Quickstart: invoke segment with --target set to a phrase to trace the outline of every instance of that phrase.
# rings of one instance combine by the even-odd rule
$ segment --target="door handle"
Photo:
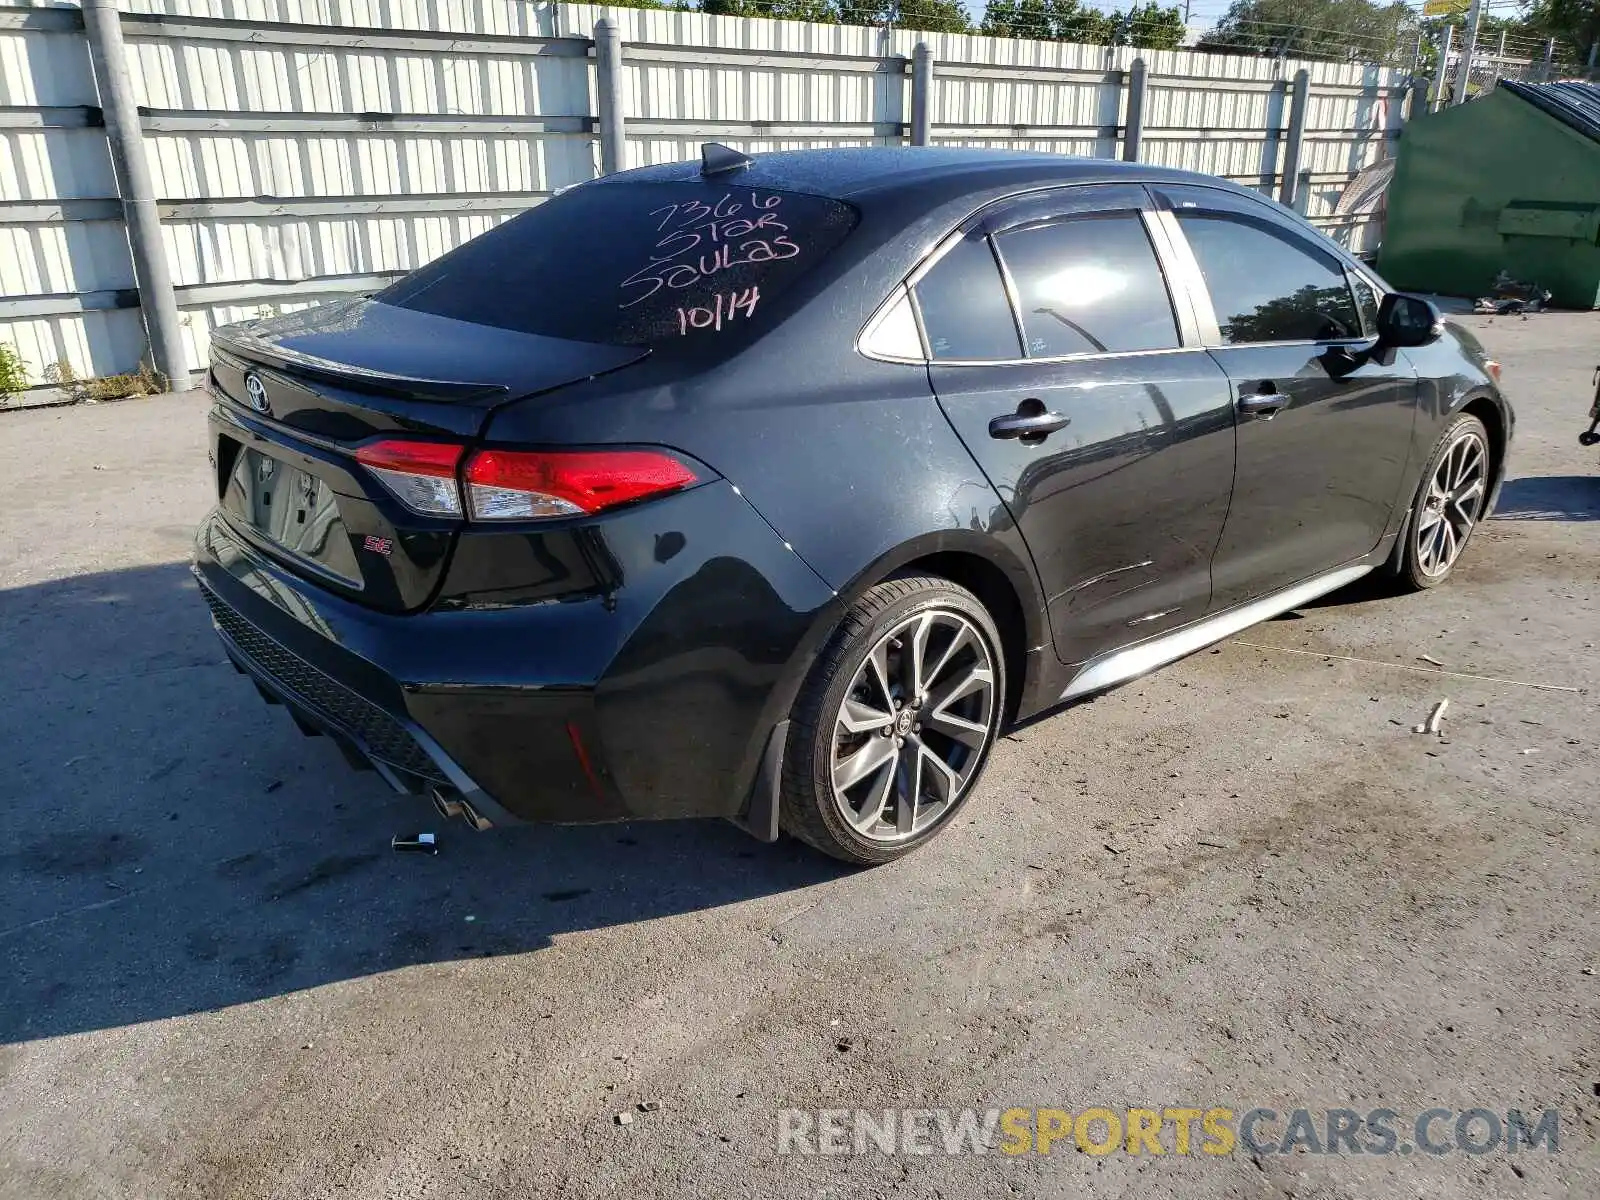
[[[1071,418],[1059,413],[1047,410],[1040,400],[1029,398],[1020,403],[1015,413],[998,416],[991,419],[988,428],[991,437],[998,439],[1020,439],[1026,441],[1042,440],[1050,434],[1058,431],[1071,423]]]
[[[1292,402],[1288,395],[1280,393],[1270,381],[1263,381],[1256,391],[1248,393],[1241,392],[1237,402],[1237,410],[1245,415],[1269,419]]]

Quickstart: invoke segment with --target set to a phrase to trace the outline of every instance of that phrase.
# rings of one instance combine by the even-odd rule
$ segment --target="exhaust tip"
[[[437,812],[447,820],[464,816],[461,803],[441,787],[435,786],[430,791],[430,799]]]
[[[493,828],[492,822],[474,809],[468,800],[456,790],[437,784],[430,791],[430,798],[437,812],[446,819],[459,818],[479,832]]]

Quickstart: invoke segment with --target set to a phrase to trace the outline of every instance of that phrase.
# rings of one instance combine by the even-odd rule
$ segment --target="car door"
[[[912,285],[929,354],[931,382],[943,411],[1017,522],[1041,578],[1056,652],[1072,664],[1204,616],[1210,596],[1210,561],[1224,524],[1233,476],[1234,436],[1231,397],[1224,372],[1202,348],[1186,298],[1168,289],[1158,248],[1165,243],[1146,192],[1132,185],[1059,189],[990,210],[951,241]]]
[[[1333,569],[1375,549],[1399,499],[1418,398],[1417,375],[1404,355],[1393,355],[1388,365],[1364,357],[1375,341],[1376,302],[1371,286],[1334,250],[1267,202],[1204,186],[1153,187],[1180,258],[1191,253],[1199,276],[1195,308],[1212,355],[1228,375],[1238,410],[1236,478],[1230,510],[1212,566],[1214,610],[1221,610]]]

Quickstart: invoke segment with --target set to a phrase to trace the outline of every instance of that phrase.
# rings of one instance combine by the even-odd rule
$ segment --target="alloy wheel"
[[[1468,431],[1454,441],[1440,459],[1428,486],[1416,524],[1417,561],[1422,572],[1430,577],[1438,577],[1449,571],[1457,559],[1481,513],[1486,494],[1487,474],[1487,447],[1478,432]]]
[[[963,615],[935,608],[912,615],[878,639],[858,669],[835,718],[831,762],[833,800],[840,814],[857,834],[876,842],[901,842],[934,826],[953,810],[975,774],[999,719],[994,663],[988,641]]]

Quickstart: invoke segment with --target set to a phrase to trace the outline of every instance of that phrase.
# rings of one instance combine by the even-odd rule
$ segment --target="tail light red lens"
[[[356,450],[356,459],[375,475],[401,502],[414,511],[432,516],[459,517],[463,511],[456,479],[464,447],[447,443],[386,439],[361,446]]]
[[[401,502],[415,512],[437,517],[467,517],[476,521],[532,520],[587,514],[688,487],[700,480],[693,469],[664,451],[644,450],[534,452],[496,449],[476,451],[467,458],[465,448],[456,444],[385,438],[359,447],[355,457]]]
[[[645,450],[532,452],[493,449],[477,451],[469,458],[464,471],[469,516],[476,521],[523,520],[586,514],[681,489],[699,481],[693,469],[663,451]]]

